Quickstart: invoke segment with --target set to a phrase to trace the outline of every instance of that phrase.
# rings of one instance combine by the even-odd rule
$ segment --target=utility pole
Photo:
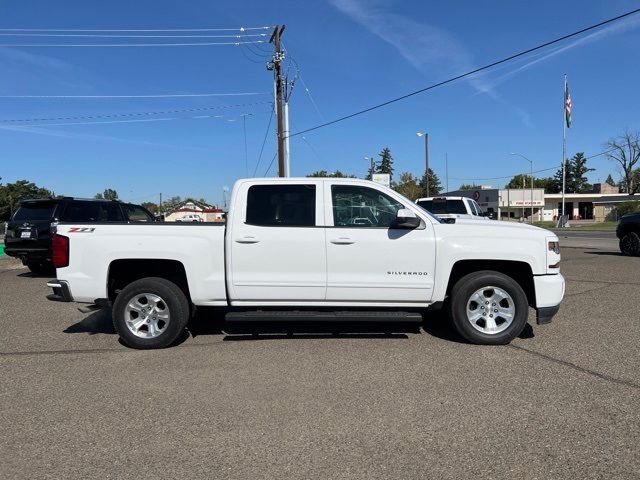
[[[159,215],[162,215],[162,193],[159,193],[159,197],[158,212]]]
[[[429,144],[428,140],[429,136],[427,132],[417,132],[417,136],[420,137],[425,136],[425,154],[426,168],[425,172],[426,190],[426,195],[430,197],[429,182]]]
[[[285,29],[285,25],[280,26],[276,25],[269,41],[274,45],[274,53],[272,57],[272,61],[267,64],[267,70],[274,70],[274,76],[277,125],[277,144],[278,166],[278,177],[285,177],[285,148],[284,141],[285,137],[284,130],[283,105],[284,92],[283,91],[283,81],[281,71],[281,65],[284,58],[284,54],[281,48],[281,37]]]
[[[446,191],[449,192],[449,186],[448,167],[448,153],[445,153],[445,165],[446,183]]]

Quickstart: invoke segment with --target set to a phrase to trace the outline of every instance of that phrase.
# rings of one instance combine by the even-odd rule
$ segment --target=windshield
[[[55,208],[55,203],[49,202],[34,202],[32,203],[23,203],[15,213],[13,219],[16,222],[22,222],[47,221],[52,219]]]
[[[421,200],[417,204],[435,215],[442,214],[466,214],[467,212],[464,205],[463,200],[433,199],[435,200]]]

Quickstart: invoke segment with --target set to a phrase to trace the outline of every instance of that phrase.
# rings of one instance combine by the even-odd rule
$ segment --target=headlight
[[[559,241],[549,241],[548,244],[548,250],[551,251],[552,251],[557,254],[560,254],[560,248]]]

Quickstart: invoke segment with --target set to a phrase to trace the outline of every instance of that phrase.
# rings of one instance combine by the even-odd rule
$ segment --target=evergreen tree
[[[439,178],[435,172],[429,167],[428,173],[429,177],[429,192],[426,188],[426,184],[427,174],[423,175],[423,176],[420,182],[420,187],[422,188],[422,192],[421,196],[425,197],[429,197],[437,195],[442,191],[442,186]]]
[[[377,173],[389,174],[390,180],[393,178],[393,158],[388,147],[385,147],[379,155],[381,158],[378,169]]]
[[[570,193],[585,193],[591,190],[592,186],[588,182],[588,180],[585,174],[596,169],[586,167],[587,160],[582,152],[580,152],[575,154],[568,164],[568,169],[566,177],[566,191]]]
[[[479,187],[474,184],[463,184],[457,189],[461,191],[466,191],[473,190]]]
[[[616,186],[616,184],[611,175],[612,174],[609,174],[605,182],[607,184],[614,187]]]

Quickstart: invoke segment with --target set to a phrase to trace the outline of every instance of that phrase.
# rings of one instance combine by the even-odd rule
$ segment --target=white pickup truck
[[[453,223],[458,219],[464,219],[484,221],[488,221],[492,219],[482,209],[476,201],[470,198],[458,196],[441,197],[427,197],[417,199],[415,203],[424,208],[440,219],[448,223]]]
[[[529,307],[536,309],[538,324],[550,322],[564,296],[565,282],[559,270],[560,255],[558,238],[551,232],[527,225],[497,222],[480,223],[462,220],[454,224],[444,224],[408,199],[383,185],[356,179],[241,179],[234,185],[226,224],[178,224],[172,223],[120,224],[114,223],[56,224],[53,240],[53,258],[58,278],[47,283],[53,290],[50,300],[90,303],[85,309],[112,306],[113,323],[124,344],[136,348],[169,347],[184,331],[195,307],[208,306],[225,307],[228,321],[284,318],[296,321],[319,318],[336,320],[421,319],[423,312],[445,306],[457,331],[466,339],[477,344],[501,344],[510,342],[526,325]]]

